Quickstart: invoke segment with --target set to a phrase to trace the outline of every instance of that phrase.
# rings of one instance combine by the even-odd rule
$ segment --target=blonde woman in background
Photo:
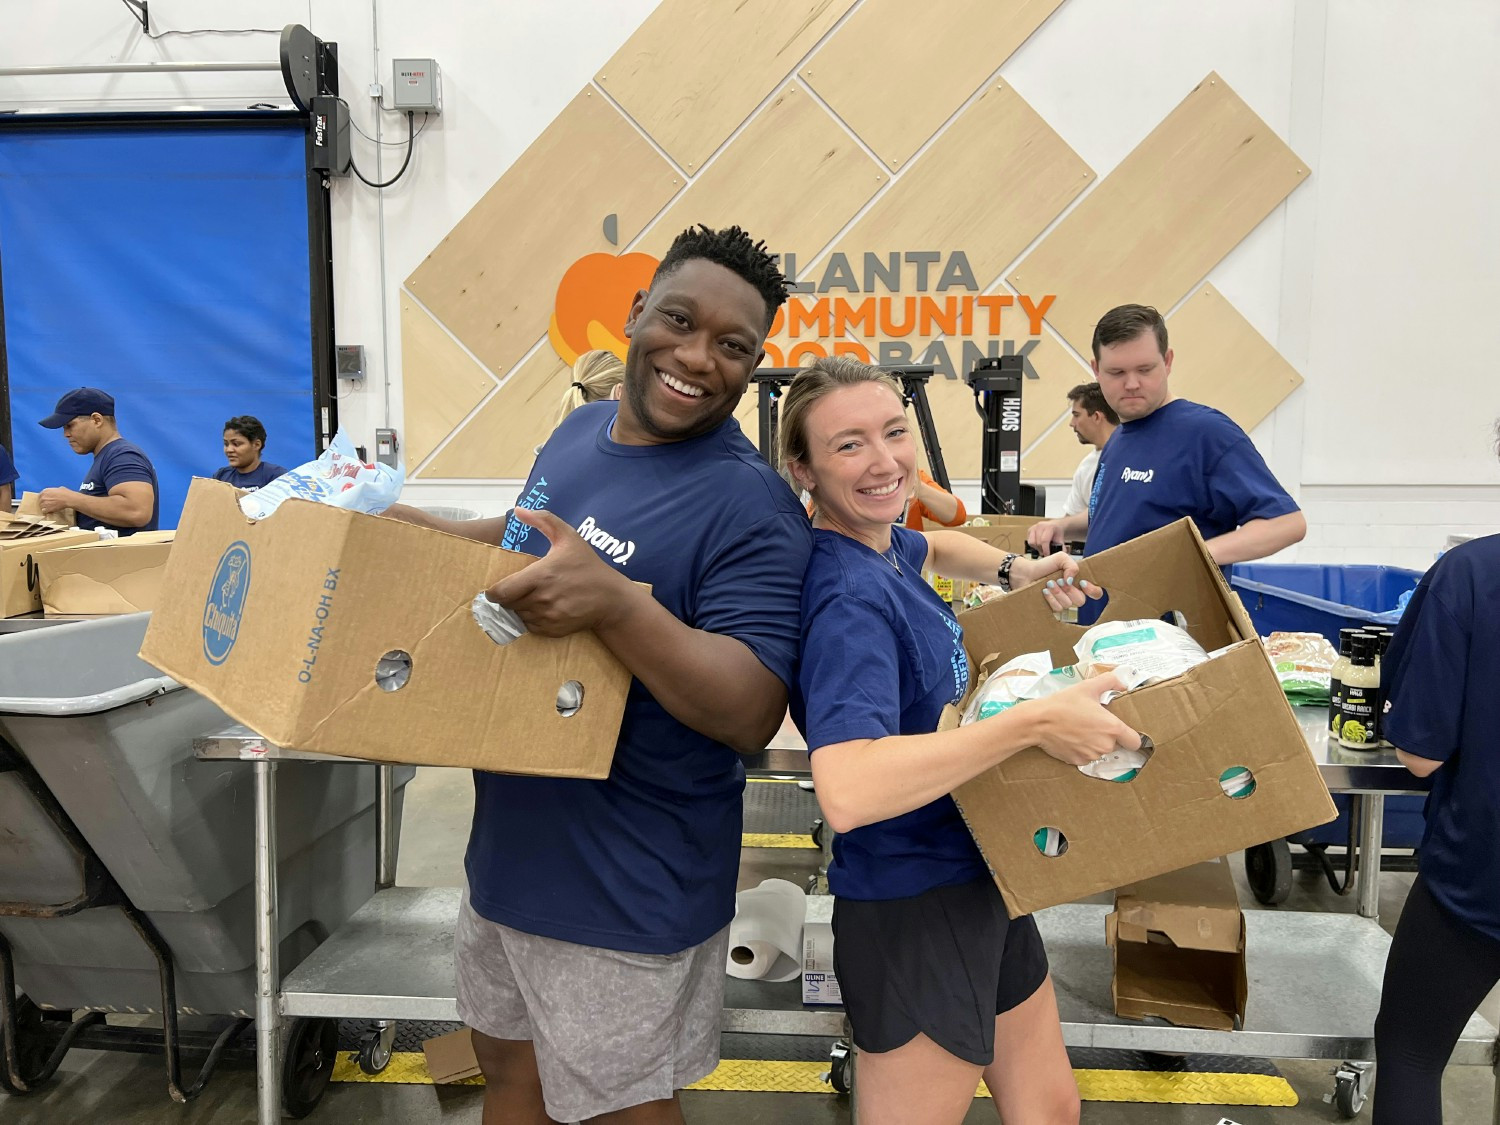
[[[588,403],[603,400],[620,400],[623,388],[624,364],[614,353],[607,350],[592,350],[579,356],[573,366],[573,380],[563,395],[554,428],[579,407]]]

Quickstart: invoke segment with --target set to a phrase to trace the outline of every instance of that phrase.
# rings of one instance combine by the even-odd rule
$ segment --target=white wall
[[[1275,471],[1306,506],[1312,531],[1294,556],[1306,561],[1370,561],[1425,566],[1450,531],[1486,533],[1500,528],[1500,476],[1489,426],[1500,412],[1500,382],[1483,369],[1491,350],[1487,321],[1500,302],[1500,215],[1491,202],[1500,174],[1500,72],[1491,63],[1500,44],[1500,6],[1489,0],[1236,0],[1232,2],[1068,0],[1001,71],[1094,169],[1105,174],[1210,70],[1216,70],[1310,165],[1314,176],[1211,272],[1208,279],[1302,372],[1307,381],[1253,435]],[[340,46],[342,91],[360,128],[389,142],[404,139],[404,120],[376,110],[367,86],[388,80],[393,56],[433,56],[443,69],[444,112],[419,139],[412,169],[382,196],[350,178],[334,185],[337,339],[365,344],[371,379],[339,403],[344,425],[361,442],[388,421],[400,428],[399,284],[645,17],[654,0],[592,0],[484,5],[456,0],[152,0],[153,28],[267,27],[298,21]],[[142,37],[124,6],[99,0],[53,0],[48,5],[8,5],[0,66],[166,59],[275,59],[276,39],[271,35]],[[278,73],[0,79],[0,108],[284,102]],[[502,511],[515,492],[507,485],[412,485],[413,498]],[[368,176],[391,176],[402,154],[355,136],[355,157]]]

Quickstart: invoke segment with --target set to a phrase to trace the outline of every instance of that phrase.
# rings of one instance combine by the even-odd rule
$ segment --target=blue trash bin
[[[1337,646],[1339,629],[1377,624],[1393,627],[1400,621],[1400,597],[1414,589],[1422,576],[1420,571],[1382,565],[1363,565],[1249,563],[1232,566],[1230,582],[1243,603],[1259,636],[1281,631],[1320,633]],[[1253,891],[1262,903],[1283,902],[1290,890],[1291,866],[1324,866],[1316,854],[1304,862],[1293,861],[1285,844],[1277,842],[1246,851],[1246,865]],[[1402,795],[1386,798],[1382,841],[1385,848],[1417,849],[1424,831],[1424,796]],[[1334,821],[1288,839],[1317,854],[1329,847],[1347,847],[1351,801],[1344,795],[1334,795],[1340,816]]]

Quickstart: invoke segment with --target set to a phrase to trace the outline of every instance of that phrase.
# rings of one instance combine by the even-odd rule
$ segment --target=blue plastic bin
[[[1394,627],[1402,616],[1396,609],[1401,595],[1414,589],[1423,575],[1420,571],[1380,565],[1364,565],[1248,563],[1232,566],[1230,580],[1261,637],[1276,631],[1319,632],[1337,647],[1339,629],[1376,623]],[[1418,848],[1423,834],[1425,796],[1395,795],[1386,798],[1382,846],[1397,849]],[[1290,838],[1295,844],[1341,846],[1347,843],[1349,804],[1347,796],[1334,795],[1340,814],[1335,821]]]
[[[1232,566],[1230,582],[1242,600],[1260,636],[1276,631],[1317,632],[1337,643],[1339,629],[1375,623],[1394,626],[1401,618],[1396,608],[1401,595],[1414,589],[1421,577],[1420,571],[1380,565],[1359,565],[1247,563]]]

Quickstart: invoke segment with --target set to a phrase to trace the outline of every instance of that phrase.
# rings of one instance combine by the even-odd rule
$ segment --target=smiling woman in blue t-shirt
[[[1375,1125],[1442,1122],[1441,1076],[1463,1027],[1500,976],[1500,690],[1500,535],[1489,535],[1451,549],[1428,571],[1415,591],[1382,664],[1388,702],[1384,732],[1414,775],[1432,778],[1417,877],[1406,900],[1389,952],[1375,1037],[1379,1078],[1374,1101]]]
[[[1102,694],[1122,687],[1112,674],[972,725],[934,734],[942,710],[968,691],[970,671],[958,621],[923,578],[924,568],[955,578],[1023,585],[1047,578],[1047,586],[1020,596],[1043,596],[1054,611],[1083,603],[1074,563],[1064,554],[1037,561],[1006,554],[958,531],[919,533],[897,525],[916,480],[916,453],[898,387],[887,374],[845,356],[818,360],[792,381],[781,410],[782,460],[814,502],[814,547],[802,594],[803,654],[791,710],[806,737],[820,806],[837,836],[828,880],[835,897],[835,968],[860,1056],[861,1120],[866,1124],[962,1121],[982,1073],[1005,1121],[1078,1121],[1079,1104],[1040,938],[1031,917],[1011,919],[952,798],[951,790],[1027,747],[1037,746],[1061,761],[1081,765],[1141,739],[1098,703]]]

